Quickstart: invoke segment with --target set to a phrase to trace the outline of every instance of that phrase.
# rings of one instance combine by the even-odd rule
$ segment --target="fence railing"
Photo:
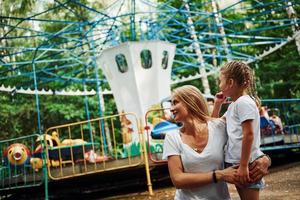
[[[143,151],[142,147],[143,141],[139,129],[138,120],[134,114],[120,114],[107,117],[73,123],[52,127],[47,130],[44,136],[45,143],[48,163],[48,173],[50,178],[54,180],[62,179],[94,173],[131,167],[142,165],[144,161]],[[134,141],[135,137],[139,140]],[[52,143],[48,141],[51,139]]]
[[[261,144],[262,150],[282,149],[291,148],[300,145],[300,99],[268,99],[266,100],[262,100],[261,119]]]
[[[77,122],[48,128],[43,135],[34,135],[3,141],[0,142],[0,157],[2,158],[0,168],[0,190],[5,190],[14,188],[29,187],[40,185],[49,177],[51,181],[59,180],[91,174],[122,169],[127,169],[133,167],[145,167],[148,185],[150,194],[152,194],[152,186],[150,176],[150,172],[146,150],[146,144],[141,123],[133,113],[122,113],[120,114],[84,121]]]
[[[47,175],[45,170],[41,169],[45,169],[44,154],[41,152],[40,156],[33,159],[32,153],[37,145],[42,145],[39,141],[35,141],[38,135],[32,135],[6,140],[0,141],[0,156],[1,160],[0,165],[0,191],[4,190],[8,190],[12,189],[38,186],[47,181],[46,177]]]

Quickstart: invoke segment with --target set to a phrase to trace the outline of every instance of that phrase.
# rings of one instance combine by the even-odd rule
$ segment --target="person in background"
[[[270,120],[272,120],[274,122],[275,126],[275,134],[283,134],[283,126],[281,118],[277,115],[276,114],[276,110],[279,110],[275,108],[276,109],[271,110],[271,115]]]

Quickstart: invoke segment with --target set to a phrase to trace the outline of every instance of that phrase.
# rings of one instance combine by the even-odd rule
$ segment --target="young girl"
[[[256,200],[254,199],[259,199],[259,190],[263,188],[264,186],[263,180],[249,185],[247,184],[252,181],[249,176],[249,170],[248,165],[256,159],[263,155],[259,148],[260,146],[260,134],[259,113],[258,106],[259,102],[258,98],[255,98],[254,92],[254,77],[251,68],[244,63],[239,61],[231,61],[223,66],[220,71],[220,83],[219,85],[220,91],[216,96],[214,112],[212,116],[215,116],[220,110],[222,104],[227,97],[231,97],[232,102],[229,106],[227,111],[224,115],[226,119],[228,138],[227,150],[225,157],[225,162],[227,166],[239,164],[238,171],[238,175],[239,181],[243,184],[248,186],[244,187],[240,187],[236,186],[238,192],[242,200],[247,199]]]

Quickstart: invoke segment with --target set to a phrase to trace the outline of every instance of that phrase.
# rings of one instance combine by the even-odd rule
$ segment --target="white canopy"
[[[108,81],[115,99],[117,106],[119,112],[135,112],[139,118],[142,118],[150,107],[155,104],[159,103],[162,99],[171,94],[170,86],[171,82],[171,69],[175,53],[176,45],[162,41],[145,41],[141,42],[127,42],[115,47],[104,50],[97,61],[104,73]]]

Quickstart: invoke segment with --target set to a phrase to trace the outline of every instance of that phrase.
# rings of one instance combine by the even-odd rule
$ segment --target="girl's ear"
[[[229,88],[230,86],[231,88],[234,84],[234,81],[231,77],[228,81]]]

